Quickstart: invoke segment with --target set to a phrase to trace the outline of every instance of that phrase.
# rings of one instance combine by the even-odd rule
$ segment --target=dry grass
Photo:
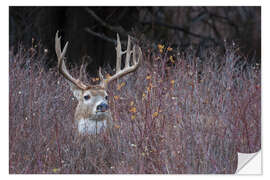
[[[225,55],[219,55],[215,50],[206,50],[204,63],[199,63],[199,59],[195,56],[193,50],[189,50],[181,54],[169,54],[164,46],[162,51],[144,54],[144,60],[138,71],[111,84],[109,89],[110,99],[110,105],[114,120],[114,133],[110,134],[106,133],[78,140],[73,135],[72,121],[76,102],[69,90],[68,85],[55,69],[45,72],[40,63],[45,55],[37,50],[25,50],[21,47],[16,55],[11,50],[9,62],[10,66],[9,73],[10,91],[9,104],[9,173],[103,173],[107,174],[124,173],[152,173],[156,174],[171,173],[234,173],[237,165],[237,151],[244,152],[255,152],[261,148],[261,94],[260,69],[245,64],[245,58],[238,55],[236,47],[228,47]]]

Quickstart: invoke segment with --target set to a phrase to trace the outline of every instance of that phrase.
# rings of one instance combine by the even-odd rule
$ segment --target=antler
[[[137,69],[142,58],[142,52],[140,47],[136,45],[134,45],[132,51],[131,49],[130,36],[128,36],[127,49],[126,51],[122,51],[121,46],[119,35],[117,32],[117,38],[116,55],[117,53],[116,60],[116,73],[112,76],[108,78],[104,79],[102,74],[101,71],[101,67],[99,70],[99,74],[101,81],[101,85],[105,87],[107,87],[109,82],[110,82],[116,79],[133,71]],[[121,65],[122,55],[126,53],[125,66],[121,71]],[[133,64],[131,67],[130,63],[131,55],[132,53],[132,58]],[[135,56],[138,55],[138,57]]]
[[[55,43],[55,50],[57,55],[58,61],[58,68],[60,73],[68,80],[79,88],[83,90],[84,90],[88,87],[82,83],[79,79],[75,79],[71,76],[67,70],[64,60],[68,45],[68,43],[67,41],[62,52],[61,51],[61,37],[58,37],[58,31],[56,32]]]

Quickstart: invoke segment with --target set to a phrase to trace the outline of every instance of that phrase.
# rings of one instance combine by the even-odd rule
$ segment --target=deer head
[[[131,72],[136,70],[139,65],[142,58],[142,52],[140,47],[134,44],[131,51],[131,47],[130,36],[128,36],[127,49],[126,51],[122,51],[121,46],[119,35],[117,33],[116,59],[116,73],[108,78],[104,78],[101,72],[101,68],[99,68],[99,75],[100,81],[99,85],[85,85],[80,79],[80,78],[76,79],[70,75],[66,67],[64,60],[66,59],[65,55],[68,47],[68,43],[67,41],[64,47],[62,52],[61,47],[61,37],[58,36],[58,30],[55,38],[55,50],[57,55],[58,61],[58,70],[70,84],[70,88],[74,95],[78,101],[78,104],[75,111],[74,122],[79,134],[95,134],[100,133],[102,129],[110,128],[112,125],[112,117],[109,109],[108,100],[108,95],[106,91],[109,83],[116,79],[121,77]],[[123,53],[126,55],[125,62],[125,67],[121,70],[121,62]],[[131,54],[132,56],[132,66],[130,62]],[[81,77],[81,71],[79,76]]]

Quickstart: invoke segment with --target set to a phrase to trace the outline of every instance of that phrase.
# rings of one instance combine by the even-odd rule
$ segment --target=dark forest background
[[[133,36],[140,40],[140,44],[146,51],[146,48],[157,48],[157,44],[166,44],[178,50],[183,50],[191,46],[196,49],[196,55],[200,57],[205,49],[214,47],[222,51],[225,51],[225,41],[236,43],[240,47],[240,51],[249,59],[250,63],[260,63],[261,53],[261,7],[10,7],[9,11],[10,15],[9,22],[9,44],[16,52],[17,46],[23,44],[24,48],[35,47],[40,44],[46,52],[46,57],[42,59],[46,68],[54,67],[56,63],[54,48],[54,40],[56,31],[59,30],[62,37],[62,43],[69,40],[68,61],[68,65],[80,65],[84,59],[88,64],[87,71],[95,73],[99,66],[114,67],[115,53],[114,48],[115,44],[116,34],[119,32],[123,45],[128,34]]]

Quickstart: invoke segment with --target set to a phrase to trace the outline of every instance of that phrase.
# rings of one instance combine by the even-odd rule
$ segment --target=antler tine
[[[121,45],[119,36],[117,33],[117,44],[116,51],[117,55],[116,60],[116,73],[112,76],[109,78],[105,79],[104,80],[100,70],[100,72],[99,73],[102,78],[102,83],[104,87],[107,87],[108,83],[116,79],[133,71],[138,67],[142,58],[142,52],[140,47],[135,45],[133,47],[132,51],[130,50],[131,48],[130,36],[128,36],[127,50],[123,52],[121,49]],[[122,56],[125,52],[126,54],[125,65],[124,69],[121,70],[121,62]],[[134,65],[130,66],[130,58],[131,54],[134,56],[132,58],[133,64]],[[138,52],[137,50],[138,48]]]
[[[68,80],[79,88],[84,90],[86,87],[79,79],[77,80],[72,77],[69,73],[66,67],[64,60],[68,45],[68,43],[67,41],[62,52],[61,51],[61,37],[58,37],[58,33],[59,31],[56,32],[55,43],[55,50],[57,55],[58,61],[58,68],[60,73]]]
[[[82,80],[83,75],[83,71],[85,71],[85,67],[86,68],[88,64],[86,63],[85,62],[85,58],[83,58],[82,63],[80,68],[79,77],[79,78],[77,79]]]
[[[117,57],[116,58],[116,73],[118,73],[121,69],[121,57],[123,52],[122,52],[121,48],[121,44],[118,32],[117,35],[117,40],[116,53]]]
[[[125,64],[125,68],[128,67],[129,67],[130,57],[131,53],[135,51],[130,51],[130,37],[128,34],[128,40],[126,54]]]
[[[99,74],[100,82],[100,86],[105,87],[106,86],[107,88],[106,84],[107,86],[106,79],[104,79],[104,78],[101,71],[101,67],[99,67]]]

